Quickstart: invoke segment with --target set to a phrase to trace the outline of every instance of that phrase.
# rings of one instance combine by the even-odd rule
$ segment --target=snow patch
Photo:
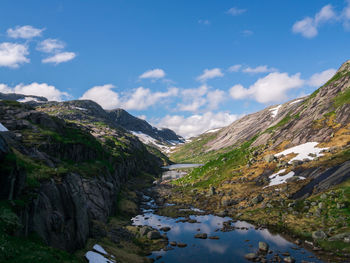
[[[294,176],[295,173],[292,171],[284,175],[280,175],[283,174],[285,171],[285,169],[283,169],[278,172],[269,176],[270,180],[268,187],[271,186],[282,184],[286,182],[287,180],[288,179]]]
[[[43,101],[41,101],[36,98],[32,97],[26,97],[22,99],[18,99],[17,102],[23,103],[33,101],[40,103],[43,103]]]
[[[0,124],[0,132],[5,132],[9,130],[1,123]]]
[[[74,109],[75,109],[83,111],[88,111],[86,110],[88,109],[79,107],[73,106],[71,107]]]
[[[90,262],[88,263],[115,263],[115,261],[114,260],[110,260],[106,258],[100,254],[92,251],[88,251],[85,255],[86,259]]]
[[[218,131],[222,128],[215,128],[217,129],[212,129],[205,132],[206,133],[213,133]]]
[[[303,101],[303,99],[299,99],[295,101],[294,101],[288,104],[291,105],[292,105],[299,102]]]
[[[271,115],[274,119],[277,115],[279,110],[282,106],[283,105],[278,105],[277,107],[270,109],[269,110],[271,114]]]
[[[323,156],[324,155],[320,153],[323,151],[329,148],[321,148],[315,147],[320,143],[316,142],[307,142],[307,143],[296,146],[283,151],[279,153],[274,155],[275,157],[279,157],[283,155],[287,155],[293,153],[297,154],[297,156],[296,156],[289,161],[291,164],[294,160],[298,160],[302,161],[303,159],[307,159],[312,160],[317,157]]]
[[[97,244],[96,243],[93,247],[94,250],[102,254],[107,255],[109,254],[102,248],[103,247]]]

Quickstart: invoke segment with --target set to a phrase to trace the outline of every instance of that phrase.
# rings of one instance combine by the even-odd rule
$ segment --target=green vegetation
[[[226,153],[220,155],[216,158],[207,162],[204,166],[196,168],[188,175],[174,182],[177,184],[183,185],[189,184],[195,187],[206,188],[212,185],[214,186],[220,184],[224,180],[233,176],[233,172],[234,174],[239,176],[240,172],[236,170],[249,162],[250,153],[255,150],[250,148],[251,144],[255,141],[258,136],[256,136],[248,141],[244,143],[240,146]]]
[[[346,90],[341,93],[338,94],[334,99],[334,105],[336,108],[340,107],[345,104],[350,104],[350,88],[349,86]]]

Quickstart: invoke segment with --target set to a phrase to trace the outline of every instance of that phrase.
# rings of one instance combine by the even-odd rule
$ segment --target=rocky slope
[[[313,241],[318,246],[328,249],[338,246],[343,249],[344,255],[350,252],[347,236],[350,236],[350,211],[347,205],[350,200],[350,190],[349,186],[350,170],[350,61],[346,61],[328,82],[309,96],[278,105],[273,106],[259,112],[248,115],[236,121],[229,126],[213,133],[204,134],[177,148],[170,156],[174,161],[193,162],[201,162],[205,165],[195,169],[187,176],[175,182],[178,187],[169,202],[184,202],[222,214],[226,214],[263,224],[269,224],[279,228],[287,229],[294,234]],[[317,237],[320,232],[323,238]],[[338,249],[339,254],[343,253]]]
[[[36,109],[31,105],[10,101],[0,101],[0,121],[9,131],[0,132],[0,205],[0,243],[4,242],[10,247],[18,247],[8,242],[11,238],[7,235],[20,234],[26,236],[36,233],[46,244],[63,250],[72,251],[84,247],[88,238],[99,234],[98,226],[106,222],[109,216],[114,215],[116,211],[119,190],[124,183],[132,177],[143,173],[158,174],[165,161],[151,153],[137,138],[107,120],[108,114],[97,105],[90,102],[81,102],[83,106],[89,109],[74,109],[79,112],[85,113],[90,110],[94,112],[91,116],[87,113],[86,118],[81,118],[63,109],[59,117],[47,115],[43,109],[47,110],[47,106]],[[11,258],[16,255],[8,255],[0,253],[0,260]],[[57,103],[52,103],[49,110],[57,109]],[[14,219],[8,221],[8,214]]]

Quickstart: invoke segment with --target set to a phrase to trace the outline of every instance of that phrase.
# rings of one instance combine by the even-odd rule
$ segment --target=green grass
[[[193,187],[206,188],[212,185],[214,186],[219,184],[226,179],[232,177],[232,172],[242,166],[247,164],[251,153],[254,149],[250,148],[251,144],[255,141],[258,136],[256,136],[248,141],[244,143],[240,146],[226,153],[220,155],[216,158],[207,162],[204,166],[193,169],[191,173],[175,182],[176,184],[185,185],[193,185]]]
[[[340,107],[345,104],[350,104],[350,87],[349,87],[343,92],[338,94],[334,99],[334,105],[336,108]]]

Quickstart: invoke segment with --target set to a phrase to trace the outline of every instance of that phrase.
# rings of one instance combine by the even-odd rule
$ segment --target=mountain
[[[35,105],[42,103],[44,103],[48,101],[45,97],[36,96],[32,95],[29,96],[21,94],[11,93],[1,93],[0,91],[0,100],[5,100],[16,101],[24,103],[27,103]]]
[[[149,143],[153,144],[157,146],[161,149],[170,145],[176,145],[184,142],[185,141],[182,137],[178,135],[173,131],[169,129],[165,128],[159,129],[150,125],[147,121],[138,118],[133,116],[126,111],[122,109],[116,109],[109,112],[111,118],[119,125],[125,129],[132,132],[135,135],[139,137],[141,141],[145,143]]]
[[[0,104],[0,120],[1,126],[0,139],[0,241],[4,250],[14,252],[0,254],[0,261],[5,262],[17,254],[40,255],[40,262],[50,262],[44,257],[56,258],[54,262],[71,262],[57,259],[61,252],[45,247],[43,244],[71,252],[84,247],[89,238],[98,236],[98,226],[105,224],[111,216],[116,214],[121,188],[129,181],[142,175],[158,175],[163,165],[167,163],[167,157],[146,146],[135,137],[114,123],[100,106],[90,101],[85,101],[61,103],[51,102],[35,107],[32,105],[4,99]],[[35,233],[37,239],[29,238]]]
[[[166,202],[193,206],[217,214],[251,222],[258,226],[267,226],[281,231],[301,240],[315,250],[323,249],[330,255],[350,257],[349,239],[350,233],[350,147],[350,61],[346,61],[329,81],[310,95],[281,104],[272,106],[256,113],[247,115],[228,126],[210,133],[205,133],[176,148],[170,155],[171,160],[178,162],[192,162],[203,163],[202,167],[195,168],[187,175],[173,183],[173,193]],[[338,257],[338,262],[348,262],[348,257],[345,261]]]
[[[211,133],[206,133],[192,139],[192,141],[176,148],[169,156],[176,162],[200,162],[205,163],[204,167],[195,170],[190,181],[192,185],[207,185],[211,183],[219,185],[233,174],[237,173],[255,182],[260,187],[269,186],[277,172],[284,174],[292,173],[297,186],[289,195],[297,197],[312,195],[326,190],[345,181],[350,178],[350,72],[350,60],[343,64],[332,78],[324,85],[310,95],[287,102],[283,104],[271,106],[259,112],[247,115],[228,126]],[[294,158],[289,157],[288,153],[293,153]],[[298,181],[299,177],[307,180]]]

